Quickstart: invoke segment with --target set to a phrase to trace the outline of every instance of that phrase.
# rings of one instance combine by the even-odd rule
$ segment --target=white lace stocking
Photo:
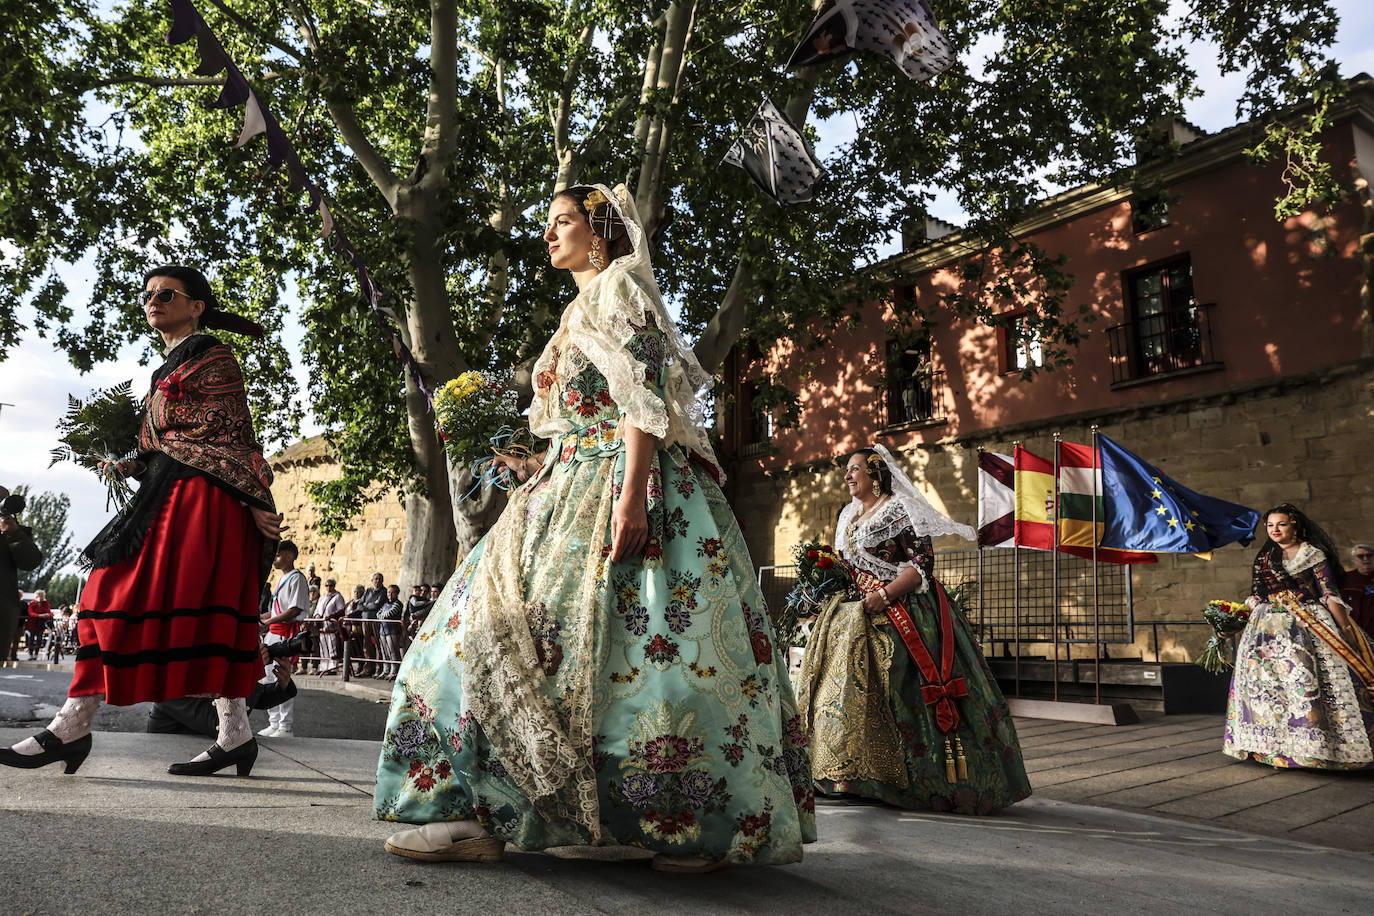
[[[48,725],[46,729],[65,744],[80,739],[91,732],[95,714],[103,702],[103,695],[89,695],[68,698],[62,707]],[[43,749],[33,737],[25,739],[11,749],[22,755],[35,755],[43,752]]]
[[[248,742],[253,736],[247,713],[245,698],[221,698],[212,700],[219,720],[216,743],[223,751],[230,751]],[[195,756],[192,762],[199,762],[210,759],[208,751]]]

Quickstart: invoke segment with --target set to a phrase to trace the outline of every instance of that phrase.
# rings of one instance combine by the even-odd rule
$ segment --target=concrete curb
[[[297,675],[292,677],[299,690],[319,690],[350,695],[379,702],[390,703],[393,687],[389,681],[385,685],[353,680],[345,682],[336,678],[315,677],[310,675],[302,676]]]
[[[9,660],[0,662],[0,669],[36,670],[45,671],[74,671],[74,663],[61,663],[55,664],[44,662],[23,660],[17,661]]]

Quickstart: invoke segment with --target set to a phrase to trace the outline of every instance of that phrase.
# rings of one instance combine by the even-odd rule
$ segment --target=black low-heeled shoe
[[[172,775],[201,776],[213,774],[232,765],[237,765],[237,775],[241,777],[249,776],[257,756],[258,746],[256,739],[252,739],[230,751],[225,751],[216,743],[208,749],[209,758],[205,760],[170,764],[167,772]]]
[[[33,737],[43,749],[42,754],[26,755],[15,752],[12,748],[0,748],[0,765],[29,769],[41,767],[62,760],[65,764],[64,774],[74,774],[89,754],[92,744],[92,739],[90,733],[69,743],[65,743],[44,728]]]

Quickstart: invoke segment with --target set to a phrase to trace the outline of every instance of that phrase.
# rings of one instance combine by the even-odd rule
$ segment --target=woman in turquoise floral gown
[[[972,540],[973,530],[938,513],[911,484],[884,446],[858,451],[847,460],[845,480],[853,501],[842,511],[834,543],[855,574],[850,592],[823,605],[808,639],[799,682],[799,701],[811,740],[813,771],[818,791],[827,795],[852,795],[909,808],[986,815],[1031,795],[1015,729],[1005,700],[975,640],[963,611],[933,575],[932,535],[956,534]]]
[[[546,234],[552,265],[571,271],[579,290],[534,368],[535,389],[529,425],[551,443],[542,459],[504,461],[522,481],[494,528],[466,557],[433,607],[399,670],[379,764],[374,806],[380,819],[421,824],[387,840],[392,853],[425,860],[499,861],[506,841],[528,851],[567,845],[624,844],[655,851],[655,869],[700,872],[725,865],[797,862],[815,833],[810,761],[793,693],[737,522],[719,489],[720,468],[706,437],[698,394],[709,381],[663,307],[632,200],[625,190],[583,186],[555,196]]]

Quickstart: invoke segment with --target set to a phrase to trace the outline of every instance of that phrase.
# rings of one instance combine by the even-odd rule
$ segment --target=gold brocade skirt
[[[807,642],[798,683],[798,703],[804,727],[811,736],[813,778],[836,781],[874,780],[903,788],[909,783],[901,742],[889,699],[889,678],[895,650],[906,651],[884,626],[887,617],[867,614],[861,601],[846,601],[837,593],[822,606]]]

